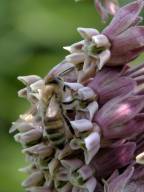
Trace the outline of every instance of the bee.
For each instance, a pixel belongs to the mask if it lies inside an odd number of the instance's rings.
[[[41,105],[42,117],[43,126],[45,131],[45,134],[52,145],[61,149],[62,149],[67,141],[68,140],[72,137],[73,131],[72,126],[71,128],[70,122],[63,107],[62,101],[63,99],[63,92],[64,88],[62,79],[60,77],[56,77],[52,75],[50,76],[48,75],[45,79],[45,83],[42,89]]]

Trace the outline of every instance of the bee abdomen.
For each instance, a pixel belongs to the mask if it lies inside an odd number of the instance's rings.
[[[47,129],[51,129],[51,128],[56,130],[57,129],[61,129],[62,128],[64,123],[63,124],[63,120],[59,119],[61,120],[49,121],[45,122],[45,128]]]
[[[64,146],[65,141],[64,124],[63,119],[58,119],[60,120],[52,121],[47,122],[47,125],[45,125],[45,130],[47,137],[49,140],[55,147],[62,148],[63,144]]]

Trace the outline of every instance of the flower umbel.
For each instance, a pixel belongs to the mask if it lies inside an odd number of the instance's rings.
[[[119,10],[109,26],[100,33],[96,29],[86,28],[78,28],[79,31],[84,40],[67,47],[71,54],[49,72],[44,79],[35,75],[17,77],[26,87],[19,91],[18,95],[25,98],[30,102],[31,106],[30,110],[19,117],[10,130],[10,132],[16,132],[14,139],[23,146],[22,151],[25,155],[28,162],[29,166],[20,170],[30,175],[21,185],[29,192],[128,192],[132,192],[136,191],[143,192],[144,186],[143,178],[144,176],[144,70],[144,64],[138,65],[134,67],[127,63],[137,57],[139,53],[143,50],[144,41],[143,32],[143,27],[137,26],[138,16],[143,7],[143,1],[139,0],[124,7]]]

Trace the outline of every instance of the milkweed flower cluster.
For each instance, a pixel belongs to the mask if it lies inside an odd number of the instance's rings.
[[[28,162],[29,166],[20,170],[29,174],[28,178],[21,184],[30,192],[125,192],[127,191],[132,192],[136,191],[143,192],[144,186],[144,115],[144,63],[133,67],[127,63],[138,57],[144,48],[144,27],[137,24],[140,22],[139,12],[143,9],[144,2],[140,0],[120,8],[111,22],[100,34],[96,29],[86,28],[77,28],[83,40],[65,48],[70,52],[61,63],[57,65],[49,72],[45,78],[34,75],[17,77],[26,87],[18,92],[19,96],[27,99],[31,104],[30,110],[19,118],[13,125],[9,132],[17,132],[13,138],[23,146],[22,151],[25,155]]]

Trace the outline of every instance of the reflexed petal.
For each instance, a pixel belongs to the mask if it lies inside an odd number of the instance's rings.
[[[107,49],[108,50],[106,50],[99,54],[99,61],[97,65],[99,70],[101,70],[104,65],[108,62],[109,62],[109,60],[111,56],[111,51]]]
[[[132,27],[125,31],[119,35],[115,37],[114,38],[112,41],[111,55],[111,59],[108,61],[108,65],[125,64],[123,63],[129,62],[135,57],[143,51],[144,45],[144,27],[140,26],[135,26],[137,27]],[[136,53],[135,51],[136,49]],[[127,54],[127,58],[126,56]]]
[[[144,123],[143,118],[140,119],[136,118],[129,121],[129,122],[122,125],[119,125],[112,127],[113,126],[106,128],[101,129],[103,130],[103,134],[105,138],[110,139],[116,139],[120,138],[118,139],[127,138],[133,138],[141,133],[141,135],[144,131]]]
[[[77,134],[78,133],[86,131],[90,131],[93,127],[93,126],[92,122],[86,119],[81,119],[79,120],[71,121],[71,124],[74,130],[74,132],[75,130]]]
[[[39,141],[42,136],[42,130],[38,129],[33,129],[29,131],[28,131],[25,133],[20,133],[16,134],[14,138],[15,138],[16,141],[21,143],[24,144],[28,144],[32,142],[39,142]]]
[[[109,41],[107,37],[105,35],[101,34],[99,35],[97,35],[92,37],[92,41],[95,43],[97,48],[102,47],[110,48],[110,46],[111,46]]]
[[[31,84],[36,82],[37,81],[42,79],[38,76],[36,75],[30,75],[28,76],[19,76],[18,79],[19,80],[27,86],[31,85]]]
[[[85,165],[81,167],[78,171],[79,175],[84,179],[82,180],[86,180],[93,175],[93,171],[92,168],[88,167],[90,166]]]
[[[144,96],[131,96],[127,97],[118,97],[111,100],[104,105],[96,114],[94,118],[94,122],[95,120],[102,128],[111,127],[115,127],[118,125],[122,125],[122,124],[127,122],[136,116],[144,107]]]
[[[81,100],[95,99],[93,98],[95,98],[95,94],[93,90],[91,88],[87,87],[84,87],[78,90],[78,94]]]
[[[43,183],[44,179],[42,172],[38,171],[36,172],[35,172],[31,175],[28,177],[28,179],[23,182],[22,185],[23,186],[28,188],[29,187],[35,186],[39,186]]]
[[[82,48],[84,44],[84,40],[81,41],[76,43],[75,43],[70,46],[67,46],[63,48],[71,53],[76,52],[81,52]]]
[[[79,27],[78,29],[77,27],[77,30],[80,34],[82,37],[82,38],[87,39],[91,39],[93,35],[94,36],[100,34],[98,33],[100,32],[95,29],[91,28],[83,28]]]
[[[48,74],[48,76],[58,76],[62,77],[65,81],[76,82],[77,80],[77,71],[74,64],[70,63],[65,60],[63,61],[57,65],[53,68],[52,69]]]
[[[137,27],[132,27],[122,33],[114,38],[112,45],[111,52],[112,52],[112,56],[114,55],[118,55],[120,52],[120,54],[124,54],[135,49],[140,48],[138,47],[143,47],[144,45],[144,27],[140,26],[135,26]]]
[[[93,79],[88,86],[90,86],[95,92],[98,95],[100,104],[104,104],[105,103],[111,99],[117,97],[117,96],[121,96],[132,93],[136,87],[136,82],[133,80],[129,78],[125,77],[121,77],[116,79],[112,76],[111,78],[111,76],[103,82],[100,85],[97,81],[97,75],[96,78]]]
[[[86,189],[87,189],[88,192],[94,192],[96,187],[97,182],[96,181],[95,177],[91,177],[84,185],[83,187]]]
[[[52,155],[54,151],[52,147],[47,145],[45,145],[42,143],[40,144],[38,144],[28,148],[24,149],[23,150],[22,152],[29,155],[35,155],[41,157],[39,158],[43,158],[48,157]]]
[[[74,64],[77,65],[84,62],[85,57],[84,53],[73,53],[71,54],[67,56],[66,55],[66,60],[69,62]]]
[[[10,133],[16,132],[14,131],[18,130],[20,132],[24,132],[34,129],[34,125],[33,127],[32,123],[29,123],[25,121],[23,121],[19,119],[19,120],[13,123],[12,124],[12,128],[11,126]]]
[[[91,165],[95,167],[96,174],[97,178],[105,178],[109,176],[110,176],[110,174],[117,169],[121,168],[131,163],[132,159],[134,158],[134,154],[136,147],[135,143],[133,142],[129,142],[124,144],[120,144],[117,146],[115,146],[108,148],[101,149],[94,158],[91,163]]]
[[[83,162],[81,160],[77,159],[71,159],[69,160],[61,160],[62,165],[67,169],[71,171],[69,172],[72,172],[76,170],[82,166],[83,164]]]
[[[135,1],[130,4],[127,5],[119,9],[115,16],[108,27],[107,27],[103,30],[103,34],[104,34],[110,38],[112,37],[112,38],[117,35],[124,31],[129,27],[134,24],[136,20],[144,5],[144,4],[143,0],[137,0],[139,1]]]
[[[118,176],[117,176],[109,181],[109,179],[107,183],[106,181],[105,188],[105,192],[120,192],[125,191],[124,189],[132,176],[134,172],[134,167],[128,167],[124,173]]]

